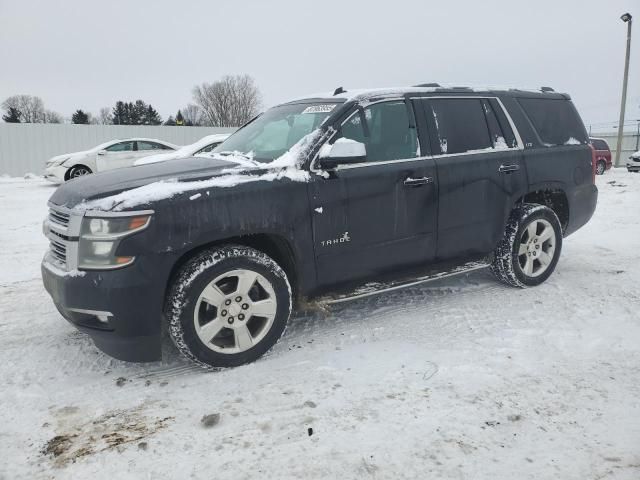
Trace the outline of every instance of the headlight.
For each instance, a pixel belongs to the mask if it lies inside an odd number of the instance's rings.
[[[109,269],[120,268],[131,264],[135,258],[131,256],[116,256],[115,253],[122,238],[145,229],[149,224],[151,217],[149,213],[132,212],[121,215],[100,217],[87,216],[83,218],[78,251],[78,268],[85,269]]]
[[[57,166],[61,165],[71,158],[72,157],[67,157],[65,158],[60,160],[56,160],[47,162],[47,166]]]

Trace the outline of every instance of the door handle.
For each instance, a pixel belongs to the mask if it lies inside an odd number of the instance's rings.
[[[407,186],[418,186],[433,183],[433,177],[423,177],[417,178],[407,177],[404,181],[404,185]]]
[[[500,165],[499,169],[498,169],[500,173],[508,173],[520,170],[520,166],[516,164],[513,165]]]

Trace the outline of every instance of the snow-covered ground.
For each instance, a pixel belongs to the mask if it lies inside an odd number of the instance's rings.
[[[204,372],[182,360],[168,344],[163,363],[129,364],[110,359],[60,317],[40,283],[39,262],[47,244],[39,229],[53,187],[40,180],[0,179],[0,478],[133,478],[356,478],[537,479],[639,479],[640,473],[640,177],[618,168],[597,179],[601,198],[592,222],[566,240],[557,272],[542,286],[526,290],[508,289],[484,271],[336,306],[328,313],[297,316],[271,354],[251,365],[215,373]],[[202,416],[218,413],[220,422],[208,428],[201,423]]]

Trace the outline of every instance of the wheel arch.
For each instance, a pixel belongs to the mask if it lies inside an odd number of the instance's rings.
[[[291,242],[281,235],[269,233],[257,233],[254,234],[230,237],[209,242],[193,248],[183,253],[174,263],[169,274],[165,288],[165,297],[170,287],[180,268],[188,261],[203,251],[209,249],[230,244],[248,246],[264,253],[273,259],[285,272],[291,286],[294,302],[298,295],[298,280],[299,276],[297,258]]]
[[[516,205],[527,203],[533,203],[548,206],[557,216],[561,225],[564,234],[569,224],[570,216],[570,207],[568,197],[564,189],[560,186],[551,185],[538,188],[529,192],[522,196],[516,201]]]
[[[70,179],[70,174],[72,170],[79,167],[83,167],[90,171],[92,173],[94,173],[94,170],[90,167],[84,163],[77,163],[67,169],[64,176],[64,180],[67,181]]]

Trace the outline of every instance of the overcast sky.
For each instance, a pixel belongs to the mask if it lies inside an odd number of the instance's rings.
[[[265,107],[308,93],[344,88],[400,86],[428,82],[468,85],[549,86],[571,94],[586,123],[615,122],[618,117],[627,26],[618,17],[627,10],[635,16],[635,43],[632,48],[627,119],[640,119],[640,0],[547,0],[459,1],[393,0],[378,1],[232,0],[201,1],[149,0],[69,0],[63,1],[0,0],[0,101],[15,93],[41,95],[47,107],[69,117],[77,107],[96,113],[102,106],[113,106],[116,100],[142,99],[156,107],[164,119],[189,102],[193,85],[213,81],[224,75],[246,73],[254,77],[262,93]]]

